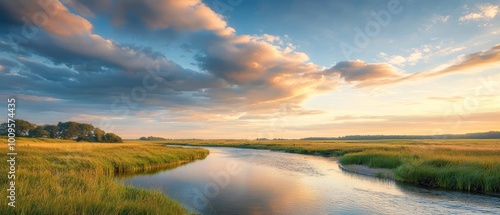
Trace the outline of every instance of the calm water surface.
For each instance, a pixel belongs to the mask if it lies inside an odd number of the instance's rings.
[[[172,169],[150,175],[141,175],[123,179],[125,183],[137,187],[158,189],[185,205],[190,210],[204,214],[500,214],[500,197],[427,189],[394,182],[345,172],[338,168],[338,163],[334,159],[315,156],[246,149],[204,147],[210,150],[210,155],[205,159]]]

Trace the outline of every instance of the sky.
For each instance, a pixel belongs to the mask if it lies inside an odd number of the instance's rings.
[[[228,138],[232,139],[334,137],[347,135],[402,134],[449,134],[500,130],[500,28],[499,1],[430,1],[396,0],[380,1],[358,0],[353,1],[259,0],[119,0],[80,0],[18,1],[0,0],[0,97],[6,110],[7,98],[16,97],[17,117],[40,125],[68,121],[89,123],[125,138],[137,138],[143,136],[158,136],[168,138]]]

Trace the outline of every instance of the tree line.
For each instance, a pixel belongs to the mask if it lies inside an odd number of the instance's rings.
[[[166,140],[166,139],[162,137],[158,137],[150,136],[148,137],[140,137],[139,140],[151,141],[158,140]]]
[[[95,127],[90,124],[74,122],[71,121],[67,122],[60,122],[56,125],[52,125],[48,124],[44,125],[37,125],[21,119],[16,119],[15,124],[15,135],[21,137],[47,138],[64,139],[70,139],[78,141],[97,142],[106,142],[110,143],[123,142],[122,138],[117,135],[113,133],[107,133],[99,128]],[[2,123],[0,126],[0,136],[6,136],[8,133],[8,127],[7,123]]]
[[[472,133],[462,134],[453,134],[431,135],[353,135],[337,137],[314,137],[302,138],[302,140],[370,140],[393,139],[500,139],[500,131],[491,131],[487,132]]]

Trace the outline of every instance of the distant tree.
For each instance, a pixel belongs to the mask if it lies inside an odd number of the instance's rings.
[[[7,123],[3,123],[1,124],[0,125],[0,136],[7,136],[8,134],[8,125]]]
[[[103,137],[104,139],[105,132],[99,128],[95,128],[94,133],[94,140],[98,142],[103,142]]]
[[[44,130],[46,130],[49,134],[48,138],[59,138],[58,127],[57,125],[44,125]]]
[[[76,139],[78,136],[79,132],[79,128],[78,123],[74,122],[59,122],[57,126],[58,128],[58,132],[60,135],[62,139]]]
[[[31,130],[32,130],[36,128],[36,125],[24,120],[18,119],[16,119],[15,122],[15,132],[16,136],[29,136],[30,129]]]
[[[45,130],[43,126],[37,126],[36,128],[30,131],[30,137],[42,138],[46,138],[50,136],[50,134],[49,132]]]
[[[147,141],[154,140],[165,140],[165,138],[161,137],[156,137],[150,136],[148,137],[142,137],[138,139],[141,140],[149,140]]]
[[[123,142],[122,138],[117,135],[113,133],[106,133],[103,138],[103,141],[101,142],[114,143],[119,143]]]
[[[94,132],[95,128],[90,124],[78,123],[78,128],[77,141],[94,141]]]

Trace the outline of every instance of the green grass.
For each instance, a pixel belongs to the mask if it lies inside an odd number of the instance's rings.
[[[260,141],[240,140],[169,140],[169,144],[217,146],[259,149],[268,149],[294,153],[330,156],[338,156],[341,164],[359,164],[374,168],[385,168],[392,169],[397,180],[420,185],[466,191],[489,192],[500,192],[500,140],[488,140],[484,139],[476,140],[460,140],[455,139],[451,140],[327,140],[314,141],[310,140],[264,140]]]
[[[339,162],[343,164],[353,164],[366,165],[371,168],[387,168],[391,169],[399,167],[402,163],[402,159],[398,155],[392,154],[383,153],[383,154],[372,153],[362,152],[357,153],[347,154],[339,158]]]
[[[16,209],[7,206],[7,198],[3,197],[0,209],[1,213],[14,214],[186,214],[187,212],[180,204],[158,191],[134,188],[117,183],[115,176],[127,173],[139,173],[180,164],[194,160],[204,158],[208,155],[208,151],[203,149],[190,149],[166,147],[153,142],[135,141],[128,141],[120,144],[86,143],[63,140],[18,138],[16,148],[17,155],[16,186]],[[0,179],[0,185],[5,195],[8,181],[7,174],[1,174]],[[4,162],[1,169],[8,170],[8,163]],[[6,146],[6,138],[1,138],[0,143]],[[2,155],[6,153],[6,147],[2,147]]]

